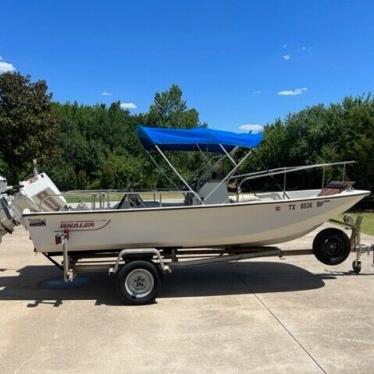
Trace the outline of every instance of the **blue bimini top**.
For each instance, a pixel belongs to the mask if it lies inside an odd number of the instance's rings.
[[[153,127],[138,126],[137,133],[145,149],[150,150],[155,149],[156,144],[161,150],[174,151],[199,151],[199,150],[217,153],[224,153],[220,145],[224,147],[226,151],[231,151],[234,147],[249,148],[253,148],[259,145],[263,139],[263,133],[249,134],[241,134],[233,132],[209,129],[200,127],[189,129],[180,129]]]

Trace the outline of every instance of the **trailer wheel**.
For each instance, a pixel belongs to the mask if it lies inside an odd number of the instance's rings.
[[[347,235],[341,230],[334,228],[327,228],[318,233],[313,242],[313,250],[314,254],[319,261],[327,265],[337,265],[345,261],[349,255],[351,248],[351,244],[349,239]]]
[[[158,294],[160,286],[160,278],[156,267],[151,261],[135,260],[124,265],[120,270],[118,274],[117,281],[118,290],[125,304],[142,305],[152,303],[156,298]]]
[[[352,264],[353,271],[355,274],[359,274],[361,271],[361,261],[357,261],[357,263],[355,259]]]

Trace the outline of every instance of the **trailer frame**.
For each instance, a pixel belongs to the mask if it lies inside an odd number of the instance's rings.
[[[315,253],[313,248],[283,250],[275,246],[244,247],[202,248],[187,249],[183,248],[148,248],[140,249],[126,248],[118,251],[98,252],[69,252],[69,230],[56,234],[56,244],[61,244],[62,248],[61,253],[43,253],[53,264],[63,271],[64,281],[69,282],[73,281],[76,275],[80,273],[103,271],[108,271],[109,276],[118,276],[122,268],[134,260],[140,263],[148,262],[153,265],[161,275],[181,268],[224,262],[235,262],[243,260],[265,257],[277,257],[281,258],[289,256],[311,255]],[[374,244],[366,245],[361,243],[361,230],[362,216],[358,216],[355,220],[347,213],[342,221],[330,220],[351,230],[350,240],[350,251],[356,254],[352,264],[353,274],[359,274],[361,270],[361,258],[364,253],[373,253],[372,263],[374,267]],[[53,257],[62,255],[62,263],[57,262]]]

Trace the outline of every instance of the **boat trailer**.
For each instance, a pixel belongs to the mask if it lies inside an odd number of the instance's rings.
[[[328,265],[337,265],[343,262],[351,252],[355,253],[355,258],[352,264],[353,274],[359,274],[361,270],[361,258],[364,253],[373,254],[372,263],[374,267],[374,244],[366,245],[361,243],[361,230],[362,216],[358,216],[355,221],[350,215],[346,214],[342,222],[337,220],[330,220],[351,230],[350,239],[342,230],[335,228],[327,228],[319,232],[313,242],[313,248],[288,250],[283,250],[274,246],[250,247],[200,248],[189,249],[185,248],[148,248],[140,249],[126,248],[120,251],[96,252],[69,252],[69,230],[65,231],[56,235],[56,244],[62,244],[62,262],[58,263],[53,257],[61,255],[60,253],[43,253],[51,262],[63,271],[65,282],[72,282],[77,274],[87,272],[108,271],[109,275],[117,277],[117,285],[120,295],[125,303],[139,305],[153,302],[157,296],[159,291],[162,275],[175,269],[221,262],[236,262],[241,260],[265,257],[277,257],[282,258],[287,256],[314,255],[322,262]]]

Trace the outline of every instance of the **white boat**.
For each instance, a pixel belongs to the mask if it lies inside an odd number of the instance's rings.
[[[180,248],[242,246],[255,246],[279,243],[297,238],[311,231],[330,218],[335,217],[352,206],[369,193],[357,190],[344,191],[328,196],[319,196],[320,190],[287,192],[289,198],[285,199],[279,194],[258,194],[256,200],[245,202],[183,206],[141,207],[122,209],[101,209],[84,211],[32,212],[24,214],[35,249],[40,252],[61,252],[61,246],[54,241],[56,233],[69,231],[69,251],[97,251],[120,250],[126,248]]]
[[[371,192],[363,190],[355,190],[350,182],[344,181],[346,165],[354,161],[293,167],[288,167],[237,175],[237,171],[251,152],[261,141],[261,134],[238,134],[206,129],[179,130],[139,127],[139,136],[152,161],[159,167],[151,151],[157,151],[183,184],[186,189],[168,193],[156,191],[150,193],[138,192],[123,192],[122,200],[113,204],[111,196],[114,192],[117,196],[119,191],[79,191],[62,194],[46,174],[37,172],[35,168],[33,177],[23,182],[15,189],[7,186],[5,179],[0,177],[0,242],[2,236],[13,231],[14,226],[21,224],[28,230],[36,252],[40,252],[64,272],[64,281],[71,281],[79,271],[109,270],[110,274],[116,274],[119,293],[125,303],[144,304],[154,301],[159,291],[160,273],[184,266],[192,266],[221,261],[234,261],[258,257],[314,254],[318,260],[327,265],[337,265],[346,260],[351,250],[356,251],[356,258],[353,263],[353,271],[358,274],[361,269],[360,255],[365,251],[374,250],[374,246],[363,246],[360,242],[360,217],[355,223],[346,216],[344,224],[352,229],[351,239],[341,230],[334,228],[325,229],[319,232],[313,242],[313,248],[288,251],[266,245],[292,240],[313,230],[327,220],[347,210]],[[206,160],[209,170],[192,187],[175,168],[163,151],[199,151]],[[286,189],[287,174],[314,168],[323,168],[321,188],[293,191]],[[278,191],[254,193],[243,193],[242,186],[250,180],[272,176],[283,174],[283,184]],[[217,162],[226,156],[233,165],[232,169],[220,182],[211,178],[215,166],[205,153],[217,153],[221,155]],[[325,169],[334,166],[343,166],[343,181],[325,183]],[[87,194],[91,197],[90,203],[69,204],[68,194],[78,195]],[[235,151],[240,146],[248,151],[240,161],[235,161]],[[229,193],[228,185],[235,181],[236,191]],[[62,256],[62,262],[55,261],[54,256]],[[168,175],[160,169],[166,178],[171,181]]]
[[[115,206],[111,206],[108,191],[90,191],[91,195],[100,196],[101,201],[96,201],[89,207],[83,204],[73,209],[45,173],[35,174],[30,180],[21,183],[22,187],[13,200],[12,208],[18,212],[18,220],[28,229],[36,251],[46,253],[61,253],[62,249],[55,237],[65,232],[69,232],[69,252],[85,251],[92,252],[121,250],[125,248],[193,248],[200,247],[259,246],[289,241],[310,232],[327,220],[347,210],[371,192],[363,190],[354,190],[350,184],[342,183],[311,190],[287,191],[284,184],[282,191],[252,194],[241,194],[240,187],[245,181],[271,175],[284,174],[316,167],[324,168],[334,165],[345,165],[350,162],[275,169],[269,171],[235,175],[236,171],[250,154],[252,148],[261,142],[261,134],[238,134],[206,129],[181,130],[139,127],[139,136],[147,152],[158,151],[186,187],[186,191],[179,191],[183,198],[172,202],[160,199],[143,199],[144,194],[133,192],[124,193],[124,198]],[[228,157],[233,164],[233,169],[220,181],[205,180],[196,192],[178,172],[165,155],[164,150],[219,153]],[[227,184],[233,177],[240,181],[236,194],[229,194]],[[238,163],[233,157],[238,146],[249,150]],[[2,227],[7,227],[5,214]]]

